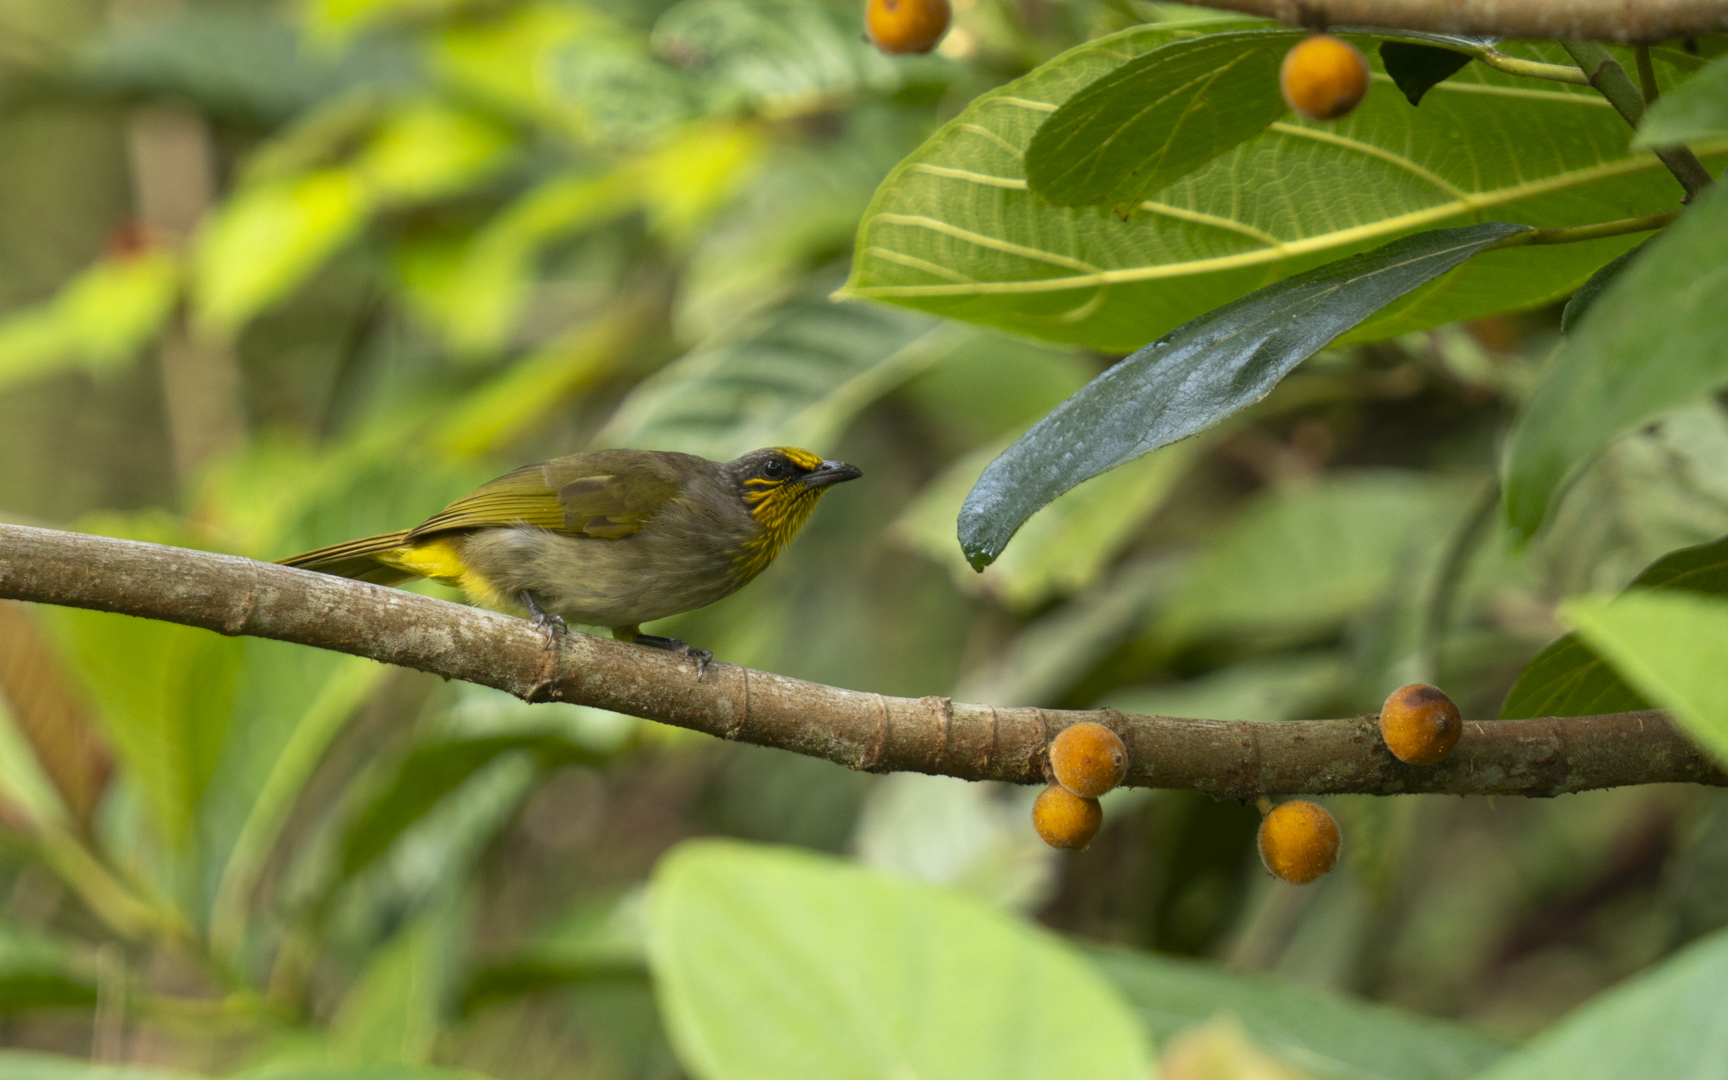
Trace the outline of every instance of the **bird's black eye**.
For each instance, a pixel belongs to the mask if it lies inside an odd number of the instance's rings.
[[[771,480],[779,480],[784,478],[789,470],[787,463],[777,458],[770,458],[761,466],[761,475],[765,478]]]

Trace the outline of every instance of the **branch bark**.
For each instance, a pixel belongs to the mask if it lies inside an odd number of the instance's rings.
[[[1122,735],[1130,753],[1129,785],[1198,790],[1223,799],[1289,794],[1429,792],[1542,796],[1631,784],[1681,781],[1728,786],[1728,778],[1657,711],[1517,721],[1470,721],[1455,753],[1438,767],[1414,767],[1394,760],[1379,737],[1375,716],[1267,724],[1127,715],[1112,710],[1064,711],[957,703],[941,697],[896,698],[811,683],[727,664],[714,664],[699,682],[693,661],[666,653],[572,631],[551,651],[529,622],[399,590],[225,555],[20,526],[0,525],[0,597],[88,608],[315,646],[498,688],[531,702],[564,701],[619,711],[729,739],[784,749],[871,771],[911,771],[1021,783],[1044,783],[1046,742],[1061,728],[1084,719],[1102,722]]]
[[[1645,42],[1728,31],[1728,5],[1719,0],[1207,0],[1208,6],[1277,19],[1290,25],[1321,28],[1328,26],[1357,26],[1476,36]]]

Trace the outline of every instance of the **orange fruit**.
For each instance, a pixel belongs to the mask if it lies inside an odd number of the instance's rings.
[[[870,40],[882,51],[891,54],[928,53],[942,38],[950,25],[951,13],[948,0],[867,0],[866,25]]]
[[[1258,837],[1260,855],[1267,870],[1283,881],[1293,884],[1308,884],[1330,871],[1336,862],[1340,845],[1340,832],[1334,819],[1325,809],[1312,802],[1298,800],[1281,804],[1271,809],[1262,820]]]
[[[1125,776],[1128,762],[1126,749],[1121,739],[1109,728],[1094,722],[1081,722],[1064,729],[1051,742],[1049,752],[1056,781],[1079,797],[1096,799],[1120,784]]]
[[[1101,806],[1096,799],[1079,797],[1061,786],[1052,783],[1036,800],[1032,809],[1033,823],[1040,837],[1053,848],[1082,849],[1087,846],[1100,828],[1103,818]]]
[[[1328,34],[1313,34],[1293,47],[1283,61],[1280,73],[1280,86],[1286,102],[1301,116],[1310,120],[1334,120],[1347,114],[1363,99],[1369,87],[1369,67],[1361,53],[1352,45]]]
[[[1411,684],[1394,691],[1386,700],[1380,714],[1380,727],[1384,741],[1393,754],[1401,760],[1411,764],[1430,765],[1443,761],[1456,745],[1463,730],[1459,709],[1443,691],[1428,684]]]

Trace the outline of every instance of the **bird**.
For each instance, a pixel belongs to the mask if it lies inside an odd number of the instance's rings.
[[[352,540],[278,560],[281,564],[389,586],[424,577],[459,587],[473,604],[530,619],[551,647],[568,622],[610,628],[616,638],[693,657],[700,679],[713,655],[677,639],[641,633],[641,624],[706,606],[738,590],[767,568],[808,519],[822,495],[833,485],[861,477],[860,468],[795,447],[760,448],[727,463],[672,451],[613,449],[583,452],[524,466],[482,485],[411,529]]]

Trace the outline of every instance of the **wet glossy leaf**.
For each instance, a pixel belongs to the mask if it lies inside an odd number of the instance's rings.
[[[1268,286],[1190,322],[1117,363],[1045,417],[986,469],[960,512],[961,546],[974,567],[981,568],[999,557],[1016,530],[1043,505],[1079,483],[1151,451],[1202,431],[1265,396],[1292,368],[1393,301],[1454,268],[1497,241],[1524,231],[1525,227],[1501,222],[1418,234]]]

